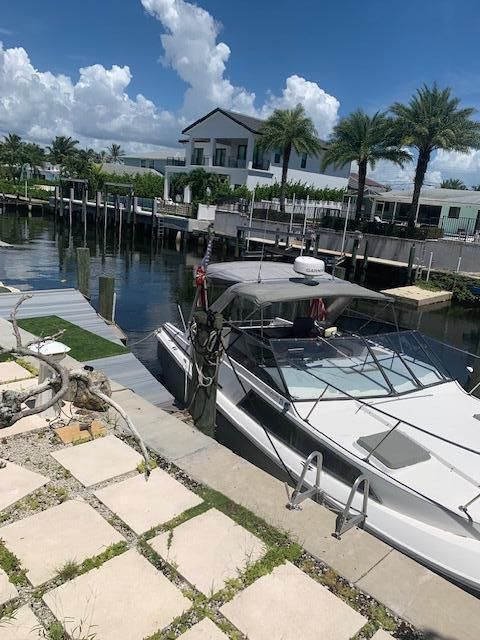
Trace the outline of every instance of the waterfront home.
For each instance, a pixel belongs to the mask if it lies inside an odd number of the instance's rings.
[[[416,220],[417,224],[441,228],[445,235],[472,236],[480,231],[480,192],[475,191],[424,187],[421,191],[419,203],[416,213]],[[391,221],[403,222],[407,220],[412,198],[412,189],[383,192],[372,196],[372,205],[371,214],[372,218],[379,218],[383,221],[393,222]]]
[[[188,172],[199,167],[217,175],[229,183],[232,188],[243,185],[251,189],[258,185],[268,185],[281,181],[282,163],[281,150],[265,151],[258,145],[264,120],[220,108],[216,108],[183,129],[181,143],[185,144],[185,160],[181,163],[175,158],[167,160],[165,168],[165,178],[164,197],[168,199],[170,192],[170,181],[173,175]],[[328,166],[325,171],[321,171],[321,157],[305,154],[298,154],[292,149],[288,172],[288,181],[299,181],[318,188],[326,187],[343,189],[347,187],[350,171],[350,165],[338,170]],[[190,203],[191,197],[189,186],[184,191],[184,200]]]
[[[149,152],[142,152],[125,155],[122,159],[122,163],[127,166],[138,167],[145,169],[153,169],[159,173],[164,174],[166,164],[178,164],[183,166],[185,163],[185,152],[184,148],[179,148],[159,147],[157,150]]]

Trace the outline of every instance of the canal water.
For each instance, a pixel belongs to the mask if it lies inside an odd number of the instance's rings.
[[[124,234],[121,239],[109,228],[105,244],[100,230],[91,224],[87,230],[86,242],[91,254],[91,292],[93,306],[98,304],[98,277],[103,274],[115,277],[117,294],[116,309],[116,321],[127,335],[135,354],[155,376],[161,379],[161,372],[158,361],[156,339],[150,333],[166,320],[179,322],[178,304],[187,314],[194,295],[192,271],[203,255],[202,249],[192,246],[156,243],[152,244],[139,227],[134,241]],[[26,291],[52,288],[75,287],[77,282],[76,273],[75,248],[84,244],[83,228],[74,229],[70,236],[67,230],[55,225],[51,217],[27,217],[5,214],[0,216],[0,239],[15,246],[0,249],[0,278],[4,283]],[[480,307],[443,306],[420,311],[398,310],[398,319],[401,326],[416,328],[424,333],[480,356]],[[217,253],[212,259],[225,260],[234,257]]]

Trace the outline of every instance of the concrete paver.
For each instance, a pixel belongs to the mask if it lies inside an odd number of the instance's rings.
[[[330,640],[348,640],[363,627],[367,620],[322,586],[289,562],[273,569],[271,574],[262,577],[234,597],[234,599],[221,607],[221,612],[251,640],[265,640],[265,638],[282,638],[282,640],[317,640],[323,638]]]
[[[7,438],[16,435],[36,430],[42,429],[48,426],[48,422],[42,415],[32,415],[21,419],[10,427],[0,428],[0,438]]]
[[[46,638],[42,631],[43,627],[30,608],[25,605],[15,611],[12,617],[0,625],[0,640],[40,640]]]
[[[147,445],[169,460],[174,461],[181,457],[191,454],[206,447],[213,447],[218,446],[216,442],[196,429],[172,416],[129,390],[125,390],[114,394],[114,398],[127,411],[137,428],[141,433]]]
[[[140,535],[152,528],[168,521],[202,502],[199,497],[165,472],[157,468],[152,471],[147,481],[144,474],[110,485],[95,492],[96,497],[125,522],[136,534]]]
[[[0,384],[4,383],[8,383],[20,380],[24,380],[33,377],[32,373],[17,363],[13,361],[7,362],[0,362]]]
[[[142,640],[168,625],[176,616],[180,615],[191,606],[191,602],[160,572],[135,550],[130,550],[95,569],[45,594],[44,601],[56,617],[65,627],[68,633],[73,637],[75,628],[82,624],[84,636],[88,636],[88,630],[101,640]]]
[[[178,640],[228,640],[228,637],[208,618],[204,618],[203,620],[195,625],[186,632],[179,636]]]
[[[0,469],[0,510],[4,509],[46,484],[49,480],[48,478],[39,474],[7,461],[5,467]]]
[[[318,504],[309,500],[302,503],[302,511],[285,509],[287,499],[283,483],[248,462],[221,445],[217,445],[178,460],[176,464],[192,477],[223,493],[233,500],[265,519],[271,524],[286,531],[312,554],[333,565],[335,569],[351,581],[357,580],[389,553],[392,548],[360,529],[350,531],[340,541],[331,536],[335,528],[336,517],[333,512]]]
[[[71,447],[65,448],[51,454],[54,458],[85,486],[91,486],[98,483],[134,470],[143,459],[141,455],[118,438],[112,435],[96,439],[90,442]]]
[[[0,568],[0,606],[8,602],[14,598],[18,597],[18,592],[15,586],[10,582],[7,574]]]
[[[438,634],[442,634],[449,640],[478,640],[478,622],[480,618],[480,607],[478,599],[453,585],[404,555],[394,550],[379,564],[358,581],[357,586],[367,592],[420,629],[426,631],[434,631]]]
[[[256,537],[222,513],[215,509],[210,510],[193,518],[173,529],[173,534],[165,531],[149,541],[153,548],[170,563],[174,563],[178,570],[189,582],[206,595],[210,595],[223,588],[228,579],[236,578],[245,567],[259,559],[266,551],[265,545]]]
[[[0,384],[0,393],[4,391],[10,390],[15,391],[23,391],[27,389],[35,388],[38,384],[38,377],[32,377],[23,380],[19,380],[12,382],[8,383]]]
[[[372,640],[394,640],[392,635],[388,634],[387,632],[383,630],[378,630],[371,639]]]
[[[92,507],[82,500],[71,500],[57,506],[5,526],[0,529],[0,536],[9,550],[17,556],[27,571],[27,577],[33,585],[37,586],[52,578],[68,561],[80,562],[101,553],[107,547],[124,539],[122,535],[113,529]]]

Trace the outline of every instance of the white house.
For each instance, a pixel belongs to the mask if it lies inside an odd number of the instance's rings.
[[[281,180],[282,160],[281,151],[263,152],[256,143],[261,135],[263,120],[220,108],[216,108],[184,129],[182,133],[185,137],[181,141],[185,146],[185,164],[178,167],[178,161],[167,162],[165,169],[165,178],[164,197],[168,199],[171,176],[175,174],[189,172],[195,168],[202,167],[209,172],[217,174],[229,182],[232,187],[244,185],[251,189],[257,185],[269,185]],[[320,169],[321,158],[292,151],[289,166],[288,181],[300,181],[314,187],[347,188],[350,166],[337,170],[329,166],[323,173]],[[185,201],[190,202],[190,193],[188,187],[184,194]]]
[[[122,163],[127,166],[138,167],[146,169],[153,169],[163,175],[165,171],[165,164],[185,166],[185,150],[181,148],[158,147],[157,150],[150,152],[143,152],[125,155],[122,159]]]

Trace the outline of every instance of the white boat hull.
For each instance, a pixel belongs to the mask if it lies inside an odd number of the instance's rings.
[[[372,489],[379,499],[369,499],[365,528],[390,544],[451,579],[476,591],[480,591],[480,533],[460,512],[456,514],[381,473],[377,468],[368,464],[359,464],[359,459],[350,459],[340,448],[335,454],[342,456],[358,470],[369,478]],[[255,386],[256,392],[264,394],[265,399],[276,407],[278,413],[285,413],[282,403],[286,400],[236,362],[234,373],[228,361],[224,359],[220,367],[217,397],[217,408],[229,423],[245,436],[263,453],[281,468],[285,465],[293,477],[298,479],[303,469],[305,457],[273,434],[268,437],[264,427],[237,405],[248,390]],[[168,322],[157,333],[163,367],[167,385],[177,398],[183,401],[186,397],[186,387],[191,368],[188,343],[184,333]],[[321,488],[332,505],[341,508],[345,505],[352,486],[323,469]],[[289,418],[300,428],[306,427],[295,412],[288,410]],[[307,472],[305,482],[306,486],[313,486],[315,478],[315,468]],[[327,448],[334,447],[334,443],[318,436],[319,447]],[[359,492],[354,498],[353,507],[360,511],[362,496]]]

